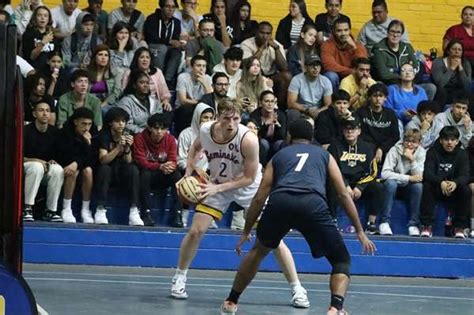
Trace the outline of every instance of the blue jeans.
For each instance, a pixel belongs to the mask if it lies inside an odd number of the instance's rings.
[[[383,210],[382,217],[382,222],[390,222],[392,208],[396,193],[399,187],[404,190],[403,196],[408,199],[408,208],[410,215],[410,219],[407,226],[419,226],[419,220],[420,206],[423,188],[422,183],[410,183],[405,186],[401,186],[394,180],[388,179],[384,183],[386,194]]]
[[[333,90],[333,92],[338,90],[339,88],[340,82],[340,78],[337,72],[329,71],[327,73],[326,71],[323,75],[328,78],[331,82]]]

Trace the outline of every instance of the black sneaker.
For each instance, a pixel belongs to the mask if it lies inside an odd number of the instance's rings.
[[[373,235],[378,234],[378,231],[376,226],[375,223],[368,222],[366,228],[365,232],[370,235]]]
[[[57,212],[49,210],[46,210],[43,215],[42,219],[43,221],[54,222],[63,222],[63,221],[60,215],[57,214]]]
[[[150,210],[147,210],[141,213],[141,217],[145,226],[154,226],[155,224],[155,222],[152,217],[151,212]]]
[[[33,212],[31,208],[27,208],[25,209],[24,209],[22,218],[23,220],[23,222],[32,222],[34,221]]]
[[[179,211],[175,211],[175,213],[171,218],[170,222],[170,226],[180,228],[184,227],[184,225],[182,221],[182,212],[180,209]]]

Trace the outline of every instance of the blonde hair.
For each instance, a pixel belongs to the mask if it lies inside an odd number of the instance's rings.
[[[419,142],[421,141],[421,132],[417,129],[407,129],[404,134],[404,140],[405,140],[409,139],[414,141]]]
[[[242,112],[242,105],[238,100],[226,97],[225,97],[218,103],[217,107],[217,111],[218,115],[220,115],[226,112],[238,112],[240,116]]]

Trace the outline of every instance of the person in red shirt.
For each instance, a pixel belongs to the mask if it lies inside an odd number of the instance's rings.
[[[177,169],[177,141],[169,132],[169,122],[164,115],[158,113],[149,117],[147,124],[147,128],[140,133],[135,135],[133,150],[133,157],[140,170],[140,193],[142,216],[145,225],[150,226],[154,226],[154,221],[150,213],[151,198],[150,194],[153,187],[160,190],[171,188],[172,205],[171,210],[170,225],[174,227],[184,227],[181,218],[182,204],[178,197],[175,185],[181,177],[180,173]]]

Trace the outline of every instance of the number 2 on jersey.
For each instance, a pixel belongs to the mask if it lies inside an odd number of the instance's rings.
[[[307,153],[299,153],[295,155],[300,158],[298,163],[295,169],[296,172],[300,172],[305,164],[308,158],[309,154]]]
[[[221,171],[219,172],[219,176],[224,178],[228,176],[225,173],[227,166],[227,164],[223,163],[220,164]]]

